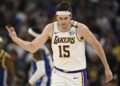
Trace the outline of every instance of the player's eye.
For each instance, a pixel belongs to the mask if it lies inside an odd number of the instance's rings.
[[[69,18],[67,17],[63,18],[66,20]]]
[[[59,19],[62,20],[64,19],[60,17]]]

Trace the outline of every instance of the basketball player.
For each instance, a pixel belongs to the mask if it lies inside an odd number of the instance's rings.
[[[43,47],[42,45],[42,49],[41,47],[37,52],[33,53],[32,68],[33,66],[34,73],[30,79],[26,86],[30,86],[34,85],[35,81],[36,82],[36,86],[50,86],[50,82],[51,70],[52,66],[51,59],[51,55],[49,50],[45,44]],[[28,33],[34,37],[37,37],[39,35],[37,30],[37,33],[36,30],[35,30],[31,28],[29,28],[28,31]]]
[[[63,2],[59,4],[56,11],[56,17],[57,21],[54,22],[47,25],[46,26],[43,31],[41,35],[40,35],[31,42],[25,41],[17,37],[16,33],[13,27],[6,27],[9,33],[9,34],[13,41],[26,50],[32,53],[38,50],[40,46],[44,46],[43,45],[47,40],[50,36],[52,40],[51,46],[52,46],[53,53],[53,57],[54,63],[53,61],[54,68],[52,71],[52,75],[51,80],[52,78],[51,86],[86,86],[86,66],[85,47],[85,41],[86,41],[92,46],[95,48],[104,66],[105,70],[106,82],[108,82],[112,80],[113,76],[108,64],[107,60],[103,50],[100,44],[95,37],[90,31],[87,26],[86,26],[83,24],[78,22],[71,19],[72,17],[70,6],[65,2]]]
[[[29,84],[28,82],[26,86],[33,86],[36,82],[36,85],[34,86],[50,86],[50,79],[51,71],[50,62],[48,58],[49,56],[50,58],[50,53],[48,52],[46,52],[46,48],[47,50],[46,46],[43,46],[41,50],[40,48],[37,52],[33,53],[33,59],[32,64],[34,72],[31,78],[29,80]]]
[[[12,86],[14,79],[15,71],[14,70],[14,66],[12,60],[10,56],[7,52],[2,49],[2,44],[3,40],[1,36],[0,39],[0,86],[7,86],[5,85],[10,86]],[[6,75],[7,80],[5,80],[5,71],[7,71],[7,77]]]

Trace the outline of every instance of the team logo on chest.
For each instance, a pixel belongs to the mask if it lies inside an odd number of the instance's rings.
[[[74,44],[75,42],[75,37],[63,37],[55,36],[54,43],[54,44],[63,43],[69,43]]]
[[[75,34],[75,32],[73,31],[69,31],[68,34],[69,35],[71,36]]]

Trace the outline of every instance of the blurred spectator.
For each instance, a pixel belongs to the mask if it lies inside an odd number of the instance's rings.
[[[29,86],[28,84],[30,84],[30,86],[35,84],[35,86],[50,86],[50,82],[51,70],[50,60],[48,59],[51,59],[50,53],[46,46],[43,46],[41,50],[40,48],[36,53],[33,54],[33,58],[32,62],[33,72],[34,72],[30,79],[29,78],[29,83],[26,85]]]
[[[32,58],[34,60],[30,61],[32,62],[32,66],[33,72],[34,72],[29,80],[29,84],[28,82],[27,86],[31,85],[30,86],[36,83],[36,86],[50,86],[50,79],[51,75],[52,63],[52,59],[51,54],[47,46],[45,45],[35,53],[33,53]],[[29,28],[28,31],[28,33],[34,37],[38,36],[39,33],[40,35],[41,31],[37,28]]]
[[[15,69],[15,79],[14,86],[17,86],[15,85],[19,86],[23,86],[27,83],[29,76],[29,72],[30,68],[31,64],[30,66],[30,61],[27,60],[27,58],[28,52],[26,52],[21,48],[15,44],[14,43],[10,43],[7,47],[8,52],[10,53],[13,58]]]
[[[0,39],[0,86],[6,86],[6,85],[8,86],[12,86],[13,85],[15,72],[13,63],[12,58],[7,52],[2,49],[2,44],[3,40],[1,36]],[[6,81],[5,80],[5,70],[7,72]]]

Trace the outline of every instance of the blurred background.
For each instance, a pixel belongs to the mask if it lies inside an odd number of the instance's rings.
[[[73,19],[85,24],[89,27],[89,28],[94,34],[100,42],[103,47],[107,57],[108,62],[112,71],[114,75],[114,80],[109,83],[104,83],[105,79],[104,74],[104,69],[99,58],[98,57],[95,51],[96,50],[90,50],[93,48],[86,44],[86,49],[87,63],[88,69],[87,67],[88,75],[88,85],[86,86],[120,86],[120,1],[118,0],[66,0],[72,7]],[[0,35],[3,39],[3,44],[2,42],[3,49],[7,51],[11,56],[14,63],[15,69],[15,75],[14,86],[25,86],[29,78],[31,69],[31,58],[30,53],[24,50],[12,42],[5,28],[6,25],[10,26],[14,26],[17,33],[19,37],[25,40],[31,41],[33,39],[28,33],[28,28],[30,27],[35,28],[40,32],[42,31],[45,25],[55,20],[55,10],[56,6],[63,0],[0,0]],[[51,52],[50,42],[52,41],[48,40],[47,45]]]

